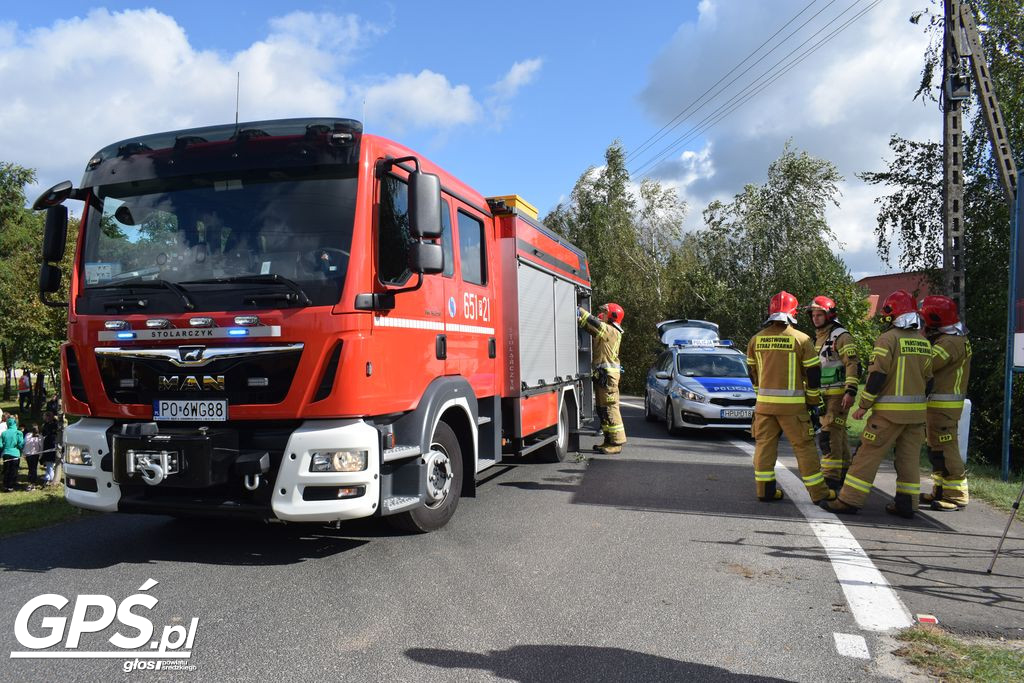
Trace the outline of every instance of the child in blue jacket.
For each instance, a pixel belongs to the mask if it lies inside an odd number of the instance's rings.
[[[6,423],[8,428],[0,434],[0,459],[2,459],[3,481],[3,487],[6,492],[10,492],[15,489],[22,448],[24,447],[24,438],[22,432],[18,430],[15,418],[9,417]]]

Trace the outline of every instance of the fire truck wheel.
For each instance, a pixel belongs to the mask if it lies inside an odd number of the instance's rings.
[[[445,422],[438,422],[433,436],[429,453],[424,456],[427,468],[427,498],[425,506],[408,512],[398,514],[387,518],[392,525],[402,530],[414,533],[424,533],[441,528],[449,521],[454,514],[460,498],[463,478],[463,464],[461,451],[458,440],[453,430]]]
[[[568,407],[563,399],[559,413],[559,417],[557,427],[557,437],[555,441],[547,446],[545,446],[541,452],[542,459],[548,462],[556,463],[565,461],[568,454],[569,424]]]

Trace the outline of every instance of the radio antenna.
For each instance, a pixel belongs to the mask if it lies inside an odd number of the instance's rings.
[[[236,72],[236,114],[235,119],[236,129],[237,129],[239,118],[239,104],[240,82],[240,72]]]

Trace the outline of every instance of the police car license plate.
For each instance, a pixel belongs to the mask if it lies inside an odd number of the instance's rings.
[[[153,400],[153,420],[158,421],[226,421],[228,417],[228,401],[223,399],[213,400],[158,400]]]
[[[748,408],[744,409],[721,409],[721,419],[739,419],[752,418],[753,413],[753,409]]]

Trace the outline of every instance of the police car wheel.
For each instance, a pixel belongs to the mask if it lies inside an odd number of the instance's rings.
[[[681,429],[676,425],[675,418],[675,410],[670,399],[666,401],[666,414],[665,419],[667,430],[670,435],[678,435],[681,433]]]
[[[429,460],[428,464],[431,469],[427,474],[428,478],[433,477],[436,482],[431,490],[444,492],[443,496],[436,500],[430,500],[427,505],[408,512],[386,517],[389,523],[396,528],[413,533],[425,533],[444,527],[454,514],[460,498],[463,479],[463,466],[461,450],[458,440],[453,430],[445,422],[439,422],[435,430],[431,443],[431,451],[440,455]],[[440,479],[451,478],[446,486]]]
[[[654,413],[652,409],[650,397],[649,393],[645,393],[645,420],[649,422],[653,422],[657,421],[657,417]]]

